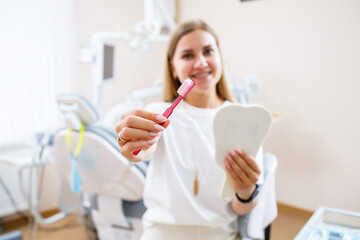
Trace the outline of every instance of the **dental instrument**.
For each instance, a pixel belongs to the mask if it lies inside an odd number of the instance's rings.
[[[194,81],[189,78],[187,78],[181,85],[178,89],[177,92],[179,95],[175,100],[170,107],[166,109],[166,110],[163,114],[166,118],[170,117],[170,116],[175,108],[183,98],[185,98],[187,95],[192,89],[196,84],[195,81]],[[137,155],[140,151],[140,149],[133,152],[133,155]]]

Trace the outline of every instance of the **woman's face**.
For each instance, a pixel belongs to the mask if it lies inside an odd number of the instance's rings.
[[[222,74],[222,65],[219,50],[217,46],[216,41],[212,34],[204,30],[198,29],[184,35],[179,41],[177,45],[171,62],[172,72],[174,77],[178,77],[182,83],[186,78],[190,78],[196,82],[196,86],[191,92],[200,92],[213,91],[216,89],[216,85],[220,79]]]

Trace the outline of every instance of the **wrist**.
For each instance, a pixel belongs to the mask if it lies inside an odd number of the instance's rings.
[[[246,190],[251,191],[251,193],[246,196],[244,195],[238,195],[242,193],[242,191],[240,192],[236,192],[235,194],[237,199],[241,202],[246,204],[247,203],[252,203],[259,192],[261,185],[255,184],[255,186],[249,189]],[[252,191],[251,190],[252,188]]]
[[[242,199],[248,199],[252,194],[256,188],[256,184],[250,187],[250,188],[239,191],[236,192],[236,195]]]

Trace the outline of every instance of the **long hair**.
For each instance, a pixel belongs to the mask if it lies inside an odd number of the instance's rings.
[[[171,102],[176,99],[178,95],[177,91],[181,84],[179,80],[173,76],[171,69],[171,61],[173,57],[178,43],[181,38],[188,33],[200,29],[209,32],[215,39],[220,55],[222,65],[223,63],[222,57],[221,55],[218,37],[212,28],[208,24],[201,20],[192,20],[181,24],[174,30],[170,38],[168,43],[166,60],[165,69],[165,75],[163,91],[163,100],[167,102]],[[216,93],[221,99],[230,101],[235,102],[234,98],[228,88],[226,81],[225,75],[223,70],[219,81],[216,86]]]

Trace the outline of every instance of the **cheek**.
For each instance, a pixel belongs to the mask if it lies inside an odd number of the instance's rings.
[[[173,72],[177,73],[176,74],[176,76],[181,76],[179,77],[186,75],[190,72],[191,68],[191,64],[190,64],[187,62],[180,62],[175,64],[176,68],[175,67]]]
[[[212,70],[213,68],[216,72],[216,75],[221,75],[222,71],[223,71],[222,66],[220,59],[219,60],[215,60],[211,62]]]

